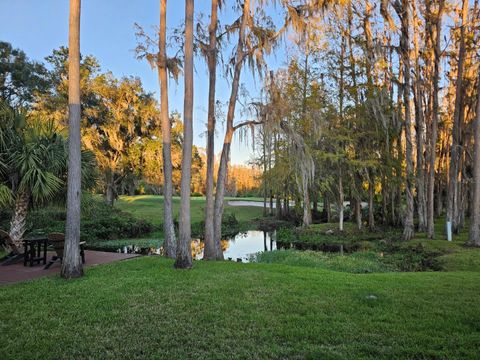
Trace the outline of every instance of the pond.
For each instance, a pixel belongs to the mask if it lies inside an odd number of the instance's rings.
[[[254,230],[251,230],[239,233],[233,237],[222,240],[221,243],[225,260],[229,260],[241,262],[248,262],[251,254],[263,251],[271,251],[277,248],[275,239],[276,237],[274,232],[270,232]],[[135,253],[147,255],[158,254],[156,255],[161,255],[163,251],[163,248],[148,247],[141,247],[131,244],[114,250],[117,252],[126,253]],[[204,245],[203,240],[197,239],[192,239],[192,257],[196,260],[201,260],[203,256]],[[113,249],[109,249],[111,252]]]

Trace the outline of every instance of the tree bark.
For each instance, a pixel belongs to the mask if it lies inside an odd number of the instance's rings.
[[[342,231],[344,230],[344,204],[343,206],[344,199],[343,182],[341,169],[340,168],[339,175],[339,180],[338,184],[339,188],[338,206],[339,214],[339,230]]]
[[[193,134],[193,55],[194,0],[186,0],[185,5],[185,41],[184,50],[185,54],[184,67],[184,128],[183,137],[182,160],[181,193],[181,201],[179,225],[179,237],[177,245],[177,251],[175,264],[175,268],[184,269],[192,268],[191,238],[190,192],[192,156]]]
[[[164,198],[164,212],[163,216],[164,244],[165,256],[171,258],[176,258],[176,241],[173,217],[173,203],[172,205],[173,192],[172,175],[173,171],[171,155],[171,126],[169,117],[168,94],[168,83],[166,43],[166,16],[167,0],[161,0],[160,5],[159,49],[159,54],[157,66],[158,70],[158,77],[160,88],[161,121],[162,139],[163,172],[164,180],[163,192]]]
[[[432,82],[433,82],[433,91],[432,95],[433,99],[430,144],[429,170],[428,177],[427,206],[427,235],[429,239],[433,239],[435,235],[434,232],[434,206],[435,174],[436,152],[438,133],[439,105],[438,95],[439,91],[439,82],[440,64],[441,50],[440,46],[441,40],[441,33],[443,10],[444,0],[439,1],[439,6],[435,22],[435,27],[436,33],[434,45],[434,70]],[[430,15],[430,1],[428,1],[428,6],[427,11]],[[433,34],[430,35],[433,42]]]
[[[450,160],[448,193],[447,204],[447,221],[451,222],[453,233],[458,233],[459,228],[457,223],[459,207],[459,195],[458,186],[459,166],[461,155],[461,131],[464,117],[463,84],[463,80],[465,57],[466,51],[465,38],[468,10],[468,0],[463,0],[462,11],[462,18],[459,51],[459,55],[457,69],[456,92],[455,96],[454,119],[452,133],[452,143]]]
[[[471,213],[469,237],[469,243],[474,246],[480,246],[480,75],[477,84],[477,93],[476,116],[473,123],[474,139],[473,177],[473,192],[471,200]]]
[[[358,231],[362,229],[362,207],[361,200],[358,196],[355,200],[355,217]]]
[[[217,20],[218,0],[212,0],[211,7],[211,20],[209,28],[209,45],[207,57],[209,76],[208,116],[207,133],[207,159],[206,182],[206,197],[204,243],[205,241],[204,255],[204,259],[209,260],[216,259],[216,253],[214,233],[214,164],[215,155],[214,150],[215,126],[215,98],[216,76],[217,54],[217,40],[216,36],[218,19]]]
[[[375,228],[374,206],[374,185],[373,174],[369,174],[368,185],[368,193],[369,197],[368,202],[368,226],[370,230],[374,230]]]
[[[308,186],[308,182],[307,181],[303,181],[303,223],[303,227],[308,227],[312,222],[311,208],[309,192]]]
[[[80,91],[80,20],[81,0],[70,0],[69,39],[69,60],[68,83],[69,92],[68,96],[69,108],[68,168],[67,187],[67,210],[64,254],[61,271],[61,276],[66,279],[79,277],[83,276],[83,268],[79,250],[80,234],[81,194],[81,139],[80,128],[81,114]]]
[[[106,175],[106,190],[105,199],[106,203],[110,206],[114,206],[115,196],[115,187],[114,174],[112,170],[107,170]]]
[[[10,230],[9,235],[12,242],[7,244],[11,251],[17,254],[20,254],[22,250],[22,244],[23,236],[25,232],[26,228],[26,220],[28,212],[28,208],[30,199],[30,194],[26,191],[20,191],[17,195],[15,200],[14,209],[11,220],[10,225]]]
[[[214,231],[215,247],[217,251],[217,259],[223,259],[223,253],[221,249],[221,228],[223,212],[223,206],[225,190],[225,182],[228,170],[228,166],[230,154],[230,149],[234,131],[233,123],[237,98],[244,53],[244,41],[247,23],[250,10],[250,0],[245,0],[243,6],[243,13],[240,26],[238,42],[235,57],[234,71],[231,91],[226,121],[226,130],[217,177],[217,182],[215,198],[214,217]]]
[[[422,75],[420,65],[420,53],[418,35],[418,21],[416,1],[412,1],[413,25],[413,33],[415,72],[415,76],[412,83],[414,98],[415,115],[416,143],[417,148],[416,155],[416,178],[417,200],[418,232],[426,232],[426,207],[427,209],[425,190],[425,162],[424,153],[425,143],[424,136],[425,120],[423,108],[423,102],[424,92]]]
[[[401,0],[401,5],[399,1],[394,4],[395,9],[401,21],[401,30],[400,47],[403,70],[404,83],[403,88],[404,115],[406,146],[406,209],[404,223],[403,240],[410,240],[414,235],[414,225],[413,220],[414,216],[413,179],[413,157],[410,108],[410,70],[409,47],[410,40],[409,31],[410,26],[409,11],[409,0]]]

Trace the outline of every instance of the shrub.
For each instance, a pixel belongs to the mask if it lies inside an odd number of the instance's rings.
[[[91,197],[86,197],[82,204],[81,233],[81,239],[85,241],[92,241],[140,237],[153,231],[153,225],[148,221],[137,219],[130,214],[109,206],[101,200]],[[28,235],[34,235],[47,234],[51,232],[64,232],[65,226],[66,212],[64,208],[51,206],[46,208],[35,210],[29,213],[27,225],[27,231]]]

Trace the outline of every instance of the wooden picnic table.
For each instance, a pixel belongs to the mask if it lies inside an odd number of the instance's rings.
[[[32,267],[35,262],[39,265],[41,261],[45,266],[46,262],[47,256],[48,237],[36,237],[34,238],[28,238],[23,240],[24,248],[24,267],[28,264]]]

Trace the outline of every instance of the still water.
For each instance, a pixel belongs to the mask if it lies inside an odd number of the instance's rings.
[[[275,233],[255,230],[250,230],[245,232],[242,232],[233,237],[221,241],[223,251],[225,260],[248,262],[250,255],[264,251],[271,251],[276,249]],[[151,254],[162,254],[163,249],[151,247],[147,248],[130,245],[117,250],[117,252],[128,253]],[[203,257],[204,244],[202,240],[198,239],[192,239],[192,257],[196,260],[201,260]]]

